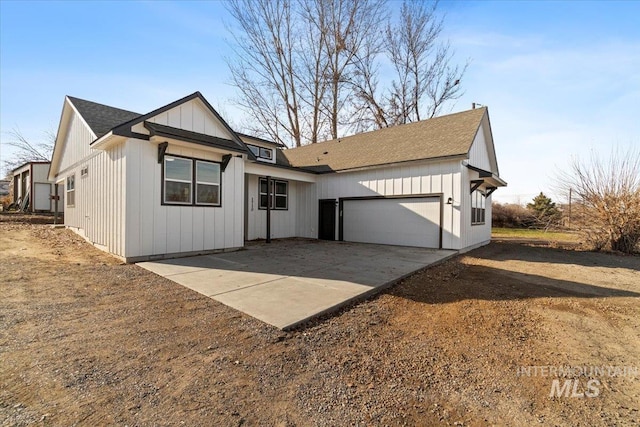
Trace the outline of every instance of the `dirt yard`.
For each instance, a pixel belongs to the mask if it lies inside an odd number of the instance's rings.
[[[330,425],[638,425],[640,421],[640,374],[629,367],[640,368],[640,258],[590,253],[532,244],[499,241],[411,277],[377,297],[292,332],[282,332],[133,265],[125,265],[88,245],[69,231],[3,220],[0,224],[0,419],[3,425]],[[613,376],[586,372],[569,374],[577,393],[594,397],[549,397],[555,376],[541,368],[534,374],[530,367],[628,367]],[[590,389],[587,380],[600,381]]]

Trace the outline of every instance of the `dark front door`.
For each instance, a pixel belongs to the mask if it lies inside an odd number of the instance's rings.
[[[336,212],[336,201],[332,199],[328,200],[319,200],[319,229],[318,238],[325,240],[335,240]]]

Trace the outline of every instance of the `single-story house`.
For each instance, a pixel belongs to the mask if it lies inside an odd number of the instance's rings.
[[[491,193],[505,184],[499,174],[487,107],[291,149],[267,140],[235,132],[198,91],[144,115],[68,96],[65,100],[48,178],[65,186],[65,225],[85,237],[89,242],[129,262],[242,248],[247,240],[297,237],[448,249],[464,251],[490,242]]]
[[[50,162],[38,161],[31,161],[23,164],[12,171],[13,181],[13,202],[16,207],[21,210],[31,212],[55,212],[56,206],[55,200],[56,190],[55,181],[49,180],[48,176],[49,174]],[[64,201],[61,196],[58,200],[58,212],[64,212]]]

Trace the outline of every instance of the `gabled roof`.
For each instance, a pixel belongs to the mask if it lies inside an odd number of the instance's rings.
[[[236,133],[218,113],[198,90],[192,94],[164,106],[143,115],[139,115],[127,121],[120,123],[111,129],[114,135],[131,136],[131,127],[139,123],[144,123],[147,119],[167,111],[196,98],[200,100],[211,113],[231,135],[231,140],[235,145],[235,149],[244,153],[248,153],[250,158],[256,159],[244,143]],[[142,135],[135,135],[138,137]],[[95,140],[92,144],[96,142]]]
[[[125,122],[141,116],[141,114],[109,106],[78,98],[67,96],[67,97],[94,133],[98,139],[107,133],[113,128]]]
[[[305,168],[321,172],[345,170],[418,160],[466,156],[468,153],[484,117],[487,113],[486,107],[480,108],[421,121],[354,135],[325,142],[308,145],[283,151],[291,166]]]

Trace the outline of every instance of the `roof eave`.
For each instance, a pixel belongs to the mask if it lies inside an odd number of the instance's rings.
[[[121,135],[116,134],[112,131],[109,131],[108,133],[93,141],[90,145],[91,149],[105,150],[111,147],[115,144],[122,141],[126,140],[126,137]]]

